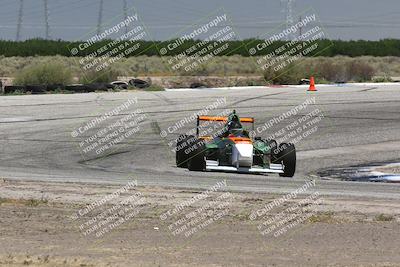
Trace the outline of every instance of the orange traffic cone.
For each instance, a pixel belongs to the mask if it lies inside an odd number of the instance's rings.
[[[314,77],[312,75],[310,78],[310,85],[308,91],[317,91],[315,85]]]

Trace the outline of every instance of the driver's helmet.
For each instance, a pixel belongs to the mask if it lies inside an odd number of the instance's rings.
[[[233,116],[231,120],[229,121],[227,126],[229,133],[234,135],[235,136],[241,135],[243,133],[243,129],[238,117],[239,116]]]

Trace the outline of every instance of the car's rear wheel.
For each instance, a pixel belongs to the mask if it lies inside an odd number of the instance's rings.
[[[190,154],[190,156],[187,162],[187,166],[190,171],[204,171],[206,167],[205,154],[205,146],[203,142],[204,141],[198,140],[192,145],[193,150]]]
[[[177,138],[176,153],[176,163],[177,167],[185,168],[187,167],[187,163],[190,155],[190,147],[192,143],[192,146],[195,138],[195,137],[191,135],[180,135],[178,139]]]
[[[284,173],[279,174],[282,177],[293,177],[295,172],[296,166],[296,150],[294,144],[289,143],[289,144],[285,143],[281,143],[279,147],[280,152],[279,153],[278,160],[282,162],[284,169]]]

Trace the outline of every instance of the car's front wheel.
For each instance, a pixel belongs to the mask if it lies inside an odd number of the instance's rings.
[[[177,138],[177,143],[175,151],[176,155],[176,163],[177,167],[186,168],[189,159],[190,153],[190,148],[194,141],[195,137],[191,135],[180,135],[178,139]]]
[[[203,171],[206,169],[205,150],[206,149],[204,144],[202,140],[197,140],[193,146],[193,149],[191,153],[187,162],[187,166],[190,171]]]
[[[282,177],[293,177],[295,172],[296,166],[296,150],[294,144],[289,143],[289,144],[285,143],[281,143],[279,147],[279,153],[278,160],[282,162],[284,169],[284,173],[280,173],[281,178]]]

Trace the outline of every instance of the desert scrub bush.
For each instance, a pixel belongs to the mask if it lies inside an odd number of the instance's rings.
[[[45,85],[62,84],[66,84],[71,83],[72,79],[72,74],[70,70],[63,64],[59,63],[42,63],[37,65],[30,65],[26,67],[16,75],[14,82],[15,85]]]
[[[342,82],[353,81],[360,82],[371,81],[375,73],[375,71],[371,64],[367,58],[363,59],[351,59],[347,57],[336,57],[338,58],[327,59],[323,59],[317,63],[316,70],[316,76],[325,80],[333,82]]]
[[[347,71],[347,66],[342,63],[338,62],[334,62],[331,60],[327,60],[316,65],[317,72],[316,76],[319,78],[325,79],[325,80],[333,82],[337,82],[348,81],[350,77]]]
[[[44,198],[38,199],[18,199],[4,198],[0,198],[0,206],[3,204],[26,205],[24,206],[36,207],[40,205],[43,205],[48,204],[48,200]]]
[[[172,74],[169,67],[167,62],[170,57],[161,58],[157,56],[138,56],[136,57],[124,58],[117,62],[114,67],[121,72],[121,75],[131,76],[135,76],[151,74],[155,75]]]
[[[380,215],[376,215],[374,219],[375,221],[384,222],[389,222],[395,220],[395,219],[392,215],[378,214]]]
[[[375,73],[374,69],[371,65],[366,59],[353,59],[348,57],[344,57],[328,58],[320,57],[318,58],[309,58],[303,61],[300,65],[300,70],[303,76],[308,77],[313,76],[321,82],[327,83],[328,82],[344,82],[353,81],[360,82],[371,81]]]
[[[237,55],[233,55],[231,56],[227,56],[215,57],[211,59],[207,65],[208,65],[210,69],[210,73],[215,74],[227,76],[242,75],[249,75],[247,74],[255,75],[259,74],[260,76],[261,71],[256,64],[254,58],[248,57],[244,57]]]
[[[298,83],[302,78],[307,77],[308,77],[306,73],[298,66],[300,65],[297,65],[291,64],[281,69],[276,71],[272,68],[269,68],[265,71],[264,76],[265,80],[273,84],[298,84]]]
[[[348,57],[340,57],[336,58],[310,58],[304,59],[300,62],[296,62],[280,70],[275,71],[270,67],[264,74],[265,79],[274,84],[297,84],[300,79],[313,76],[321,82],[342,82],[353,81],[360,82],[371,81],[375,73],[374,69],[366,60],[356,59],[352,59]]]
[[[338,221],[334,218],[334,214],[335,213],[327,211],[329,212],[324,212],[316,214],[314,214],[310,217],[309,217],[308,221],[311,223],[334,223]]]
[[[147,91],[165,91],[165,88],[162,87],[157,85],[151,84],[153,85],[151,85],[143,90]]]
[[[347,72],[348,65],[354,61],[369,65],[375,72],[374,76],[391,77],[400,77],[400,57],[381,57],[365,56],[354,58],[346,56],[324,57],[317,57],[303,58],[294,64],[299,65],[301,72],[301,78],[309,78],[310,75],[314,76],[318,81],[325,80],[333,82],[342,81],[359,80],[360,77],[352,77]],[[214,57],[205,63],[204,67],[185,75],[192,75],[196,76],[200,75],[221,76],[262,76],[263,73],[256,61],[259,57],[245,57],[238,55]],[[180,71],[173,71],[168,61],[171,57],[146,56],[142,55],[135,57],[124,58],[114,63],[111,68],[121,76],[169,76],[178,75]],[[73,74],[77,83],[82,73],[82,67],[79,63],[80,57],[46,56],[22,57],[8,57],[0,56],[0,76],[7,76],[11,77],[22,70],[30,66],[35,66],[45,64],[62,64],[68,68]],[[360,64],[356,64],[352,67],[360,68]],[[365,79],[365,74],[360,78]],[[370,75],[366,75],[368,80]]]
[[[349,76],[351,80],[355,81],[360,82],[370,81],[372,78],[375,72],[373,68],[367,63],[363,62],[359,60],[356,60],[349,62],[346,67],[347,67],[347,71]]]
[[[371,80],[376,83],[392,82],[393,82],[393,79],[391,77],[383,76],[383,77],[382,76],[378,77],[375,77]]]
[[[185,67],[180,68],[177,73],[181,76],[209,76],[210,73],[207,67],[207,63],[202,63],[204,64],[199,64],[199,65],[193,68],[191,68],[187,70],[185,70]],[[191,62],[190,60],[189,62]]]
[[[83,72],[79,79],[80,83],[86,84],[93,83],[109,83],[118,79],[119,74],[120,75],[119,71],[118,71],[114,69],[108,69],[99,71],[92,70],[94,71]]]

